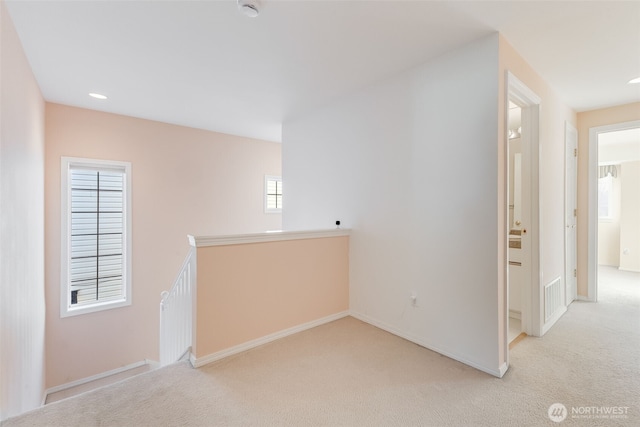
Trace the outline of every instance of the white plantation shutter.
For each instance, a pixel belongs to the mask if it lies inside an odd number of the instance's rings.
[[[80,314],[73,311],[88,312],[115,306],[129,305],[130,295],[128,276],[128,187],[127,166],[116,167],[110,162],[85,163],[80,161],[73,162],[67,161],[66,178],[67,234],[67,260],[63,261],[65,293],[62,303],[62,315]]]
[[[282,181],[281,177],[271,176],[265,176],[265,212],[280,212],[282,209]]]
[[[123,277],[123,257],[124,241],[123,216],[124,200],[124,174],[120,172],[85,170],[71,168],[71,259],[70,290],[72,294],[72,304],[83,304],[110,301],[124,298]]]

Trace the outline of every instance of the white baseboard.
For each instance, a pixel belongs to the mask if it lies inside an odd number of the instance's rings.
[[[500,378],[502,378],[507,371],[508,370],[508,366],[506,362],[502,364],[499,369],[500,374]]]
[[[546,322],[544,324],[542,328],[541,335],[542,336],[548,332],[551,328],[567,311],[567,307],[565,306],[561,306],[553,316]]]
[[[193,367],[197,368],[216,361],[251,349],[259,346],[285,337],[318,326],[349,316],[349,311],[344,311],[332,315],[296,326],[255,339],[202,357],[197,358],[191,353],[190,360]]]
[[[159,362],[146,359],[145,360],[137,362],[118,368],[98,374],[53,387],[45,390],[43,401],[43,406],[46,401],[48,395],[75,387],[81,385],[117,374],[143,366],[148,365],[153,369],[160,367]]]
[[[509,317],[515,319],[521,320],[521,312],[516,310],[509,310]]]
[[[457,361],[491,375],[500,378],[503,376],[506,371],[506,364],[496,369],[487,368],[465,358],[443,349],[425,342],[417,337],[402,332],[384,323],[378,321],[368,316],[352,311],[351,316],[400,337],[443,355]]]
[[[151,359],[145,359],[146,364],[149,365],[149,366],[152,370],[157,369],[161,367],[161,365],[159,361],[149,360]]]

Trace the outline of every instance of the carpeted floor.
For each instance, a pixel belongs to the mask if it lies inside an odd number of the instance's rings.
[[[185,362],[143,374],[116,384],[51,404],[3,423],[3,427],[32,426],[461,426],[534,426],[557,425],[596,426],[639,426],[640,420],[640,274],[601,270],[599,303],[574,302],[553,329],[542,338],[526,338],[511,351],[511,367],[503,379],[497,379],[352,318],[346,318],[286,338],[199,369],[192,369]],[[553,423],[548,416],[548,408],[555,403],[563,403],[569,414],[562,423]]]

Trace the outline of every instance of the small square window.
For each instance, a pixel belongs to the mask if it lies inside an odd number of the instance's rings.
[[[282,180],[280,176],[265,176],[265,213],[282,213]]]

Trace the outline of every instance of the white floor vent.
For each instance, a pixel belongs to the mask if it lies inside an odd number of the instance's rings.
[[[562,305],[562,301],[563,297],[562,292],[562,284],[561,277],[559,277],[553,281],[545,286],[545,299],[544,303],[545,309],[545,322],[549,320],[557,311]]]

